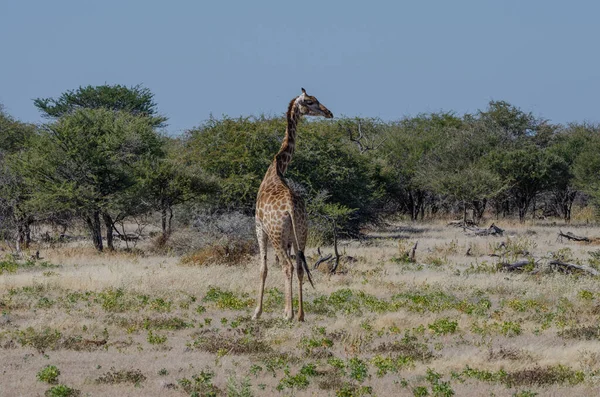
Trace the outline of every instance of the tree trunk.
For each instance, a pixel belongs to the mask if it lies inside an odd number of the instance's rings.
[[[28,218],[25,224],[25,233],[24,240],[25,248],[29,248],[31,243],[31,225],[32,223],[31,219]]]
[[[103,246],[101,230],[100,212],[96,211],[86,217],[86,222],[90,231],[92,240],[94,246],[99,252],[103,252]]]
[[[169,209],[169,214],[167,231],[169,236],[172,232],[172,224],[173,214],[172,207],[169,206],[168,211]]]
[[[110,251],[114,251],[113,232],[113,222],[111,216],[108,214],[104,213],[103,218],[105,223],[106,233],[106,239],[107,247]]]
[[[30,227],[31,221],[30,217],[26,216],[16,218],[17,228],[17,242],[19,245],[19,250],[23,248],[28,250],[31,240],[31,236]]]
[[[479,224],[482,218],[486,208],[487,203],[487,199],[484,198],[483,200],[473,200],[472,205],[473,203],[473,221],[475,224]]]
[[[565,223],[570,223],[571,219],[571,215],[572,207],[574,201],[576,197],[578,192],[576,191],[568,191],[564,196],[561,203]]]
[[[166,241],[167,235],[167,210],[166,206],[163,205],[161,209],[161,219],[162,233],[163,239],[165,239]]]
[[[410,190],[409,193],[409,205],[411,216],[411,221],[415,222],[417,219],[418,211],[416,201],[414,196],[412,192]]]
[[[527,211],[527,207],[528,207],[527,203],[523,202],[519,202],[518,204],[519,218],[520,223],[524,223],[525,222],[525,218]]]
[[[22,228],[20,224],[18,227],[16,238],[15,241],[15,245],[16,255],[21,256],[21,241],[22,235],[21,230]]]

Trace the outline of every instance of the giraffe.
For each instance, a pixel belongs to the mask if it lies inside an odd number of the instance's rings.
[[[314,287],[304,254],[307,235],[307,223],[304,203],[300,195],[290,189],[284,178],[285,173],[294,153],[297,124],[302,116],[322,116],[330,119],[334,115],[313,96],[308,95],[302,87],[302,94],[290,101],[287,112],[287,126],[285,136],[280,149],[270,165],[260,186],[257,197],[255,221],[261,261],[260,272],[260,283],[257,306],[253,318],[258,319],[262,312],[264,289],[267,272],[267,241],[271,241],[276,257],[276,265],[282,260],[285,279],[285,305],[284,316],[289,320],[293,319],[292,284],[294,267],[290,253],[292,245],[296,256],[296,271],[298,279],[298,306],[297,321],[304,321],[302,290],[304,272],[306,271],[310,284]]]

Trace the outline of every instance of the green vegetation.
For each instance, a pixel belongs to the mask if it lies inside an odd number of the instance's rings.
[[[57,384],[58,382],[58,376],[59,376],[61,372],[60,371],[56,366],[52,365],[48,365],[41,370],[37,373],[37,379],[40,381],[45,382],[51,384]]]
[[[62,384],[59,384],[49,389],[44,393],[45,397],[77,397],[81,395],[81,392],[78,390]]]
[[[0,213],[3,217],[2,233],[16,237],[17,252],[30,244],[32,224],[49,223],[69,227],[77,217],[86,224],[96,249],[114,249],[113,233],[123,238],[129,248],[130,241],[121,224],[157,212],[162,232],[156,246],[165,248],[173,230],[174,213],[180,209],[195,212],[184,223],[191,224],[196,216],[235,211],[252,214],[256,192],[270,161],[278,149],[286,126],[283,117],[211,118],[178,138],[159,133],[168,118],[159,115],[151,90],[141,86],[102,85],[82,87],[62,93],[58,98],[38,98],[33,103],[51,122],[40,127],[22,124],[0,109]],[[414,220],[443,212],[479,223],[486,210],[497,217],[517,216],[523,222],[527,216],[560,216],[569,222],[576,197],[600,207],[599,163],[596,154],[600,147],[599,126],[588,124],[553,125],[504,101],[491,101],[486,109],[460,116],[451,112],[424,114],[389,122],[374,119],[344,118],[332,122],[327,120],[305,121],[299,126],[298,147],[287,174],[293,188],[304,194],[311,220],[312,242],[318,245],[339,235],[357,234],[361,226],[378,221],[383,215],[405,214]],[[204,245],[216,253],[226,246],[221,258],[228,258],[231,247],[248,253],[247,248],[228,242],[225,246],[212,242]],[[0,270],[12,271],[13,267],[5,264]]]
[[[184,392],[191,396],[205,396],[210,397],[212,396],[217,397],[219,389],[213,385],[212,380],[215,374],[212,370],[208,369],[207,370],[203,370],[197,375],[192,376],[192,379],[183,378],[178,380],[178,384]]]

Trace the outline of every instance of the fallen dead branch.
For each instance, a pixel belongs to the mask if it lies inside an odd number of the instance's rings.
[[[505,231],[494,224],[492,224],[489,228],[485,229],[474,227],[463,226],[464,232],[468,231],[472,232],[475,236],[502,236],[504,232]]]
[[[561,243],[563,238],[567,238],[569,240],[581,242],[588,242],[592,241],[588,238],[583,236],[578,236],[574,234],[571,232],[564,233],[559,228],[558,240],[559,239],[560,239]]]
[[[525,270],[522,268],[533,263],[529,260],[522,260],[512,263],[501,263],[498,265],[502,267],[502,270],[510,272],[516,271],[520,271]]]
[[[560,271],[570,273],[576,271],[582,271],[590,274],[596,276],[600,275],[600,272],[592,268],[587,266],[568,263],[558,260],[553,260],[548,263],[550,267]]]
[[[411,250],[409,258],[410,262],[416,262],[416,256],[415,258],[416,250],[418,245],[418,241],[417,241]]]
[[[332,254],[329,254],[325,256],[324,257],[321,253],[320,247],[318,247],[317,250],[319,257],[319,258],[315,263],[313,267],[315,269],[317,269],[320,265],[321,263],[329,261],[333,256]]]

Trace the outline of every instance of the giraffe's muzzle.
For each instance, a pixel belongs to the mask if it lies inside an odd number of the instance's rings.
[[[331,111],[321,104],[319,104],[319,107],[325,118],[333,118],[333,114]]]

